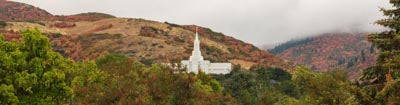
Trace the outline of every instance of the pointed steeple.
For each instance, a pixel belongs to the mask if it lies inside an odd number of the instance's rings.
[[[194,42],[193,48],[194,47],[192,52],[192,56],[190,58],[191,61],[203,61],[203,56],[202,58],[200,47],[200,43],[197,30],[197,28],[196,26],[196,30]]]
[[[194,44],[194,51],[197,50],[200,52],[200,42],[198,36],[197,28],[196,26],[196,30]]]

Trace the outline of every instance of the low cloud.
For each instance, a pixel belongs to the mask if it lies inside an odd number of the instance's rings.
[[[234,37],[256,45],[271,44],[280,43],[291,39],[329,32],[374,32],[382,30],[382,28],[372,23],[376,20],[382,18],[382,14],[379,11],[379,7],[388,7],[388,0],[15,0],[20,2],[24,2],[47,10],[53,14],[62,14],[66,15],[84,12],[99,12],[108,13],[120,17],[142,18],[159,21],[166,21],[179,24],[195,24],[211,28],[216,31],[221,32]]]

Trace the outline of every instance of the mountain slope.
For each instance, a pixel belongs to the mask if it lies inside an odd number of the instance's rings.
[[[36,28],[48,35],[52,41],[54,50],[58,51],[66,56],[76,60],[87,59],[93,59],[111,53],[119,53],[127,55],[137,60],[148,63],[177,62],[184,59],[188,59],[191,53],[195,27],[194,25],[178,25],[165,22],[166,23],[141,19],[125,18],[117,18],[110,15],[98,13],[87,13],[70,16],[54,16],[48,19],[36,20],[34,22],[14,21],[7,21],[7,26],[0,28],[0,32],[5,34],[8,39],[19,38],[15,34],[21,30]],[[268,52],[259,49],[252,45],[225,35],[224,34],[215,32],[207,28],[199,27],[199,32],[203,54],[204,58],[216,62],[230,62],[234,64],[242,66],[244,68],[249,68],[254,65],[274,66],[289,69],[291,65],[285,62],[281,59]],[[100,17],[96,19],[90,18],[81,18],[83,16]],[[20,18],[23,19],[30,19],[28,18]],[[79,17],[78,19],[73,17]]]
[[[362,70],[375,64],[377,57],[377,49],[372,46],[370,42],[368,42],[366,38],[366,34],[360,34],[338,33],[331,33],[322,35],[319,36],[306,38],[298,40],[293,40],[278,46],[270,50],[284,59],[290,60],[296,64],[301,65],[305,65],[317,71],[325,72],[337,69],[343,70],[349,73],[350,79],[356,79],[360,74]]]
[[[0,21],[12,21],[31,20],[38,20],[51,18],[53,15],[44,10],[40,9],[30,5],[22,3],[12,2],[13,1],[0,0]]]
[[[63,15],[54,15],[44,10],[34,6],[23,3],[16,2],[3,0],[0,0],[0,21],[24,21],[28,22],[43,21],[53,20],[54,21],[95,21],[108,18],[114,18],[116,17],[108,14],[92,12],[78,14],[65,16]]]

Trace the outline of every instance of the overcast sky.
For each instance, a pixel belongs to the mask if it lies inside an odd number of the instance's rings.
[[[99,12],[111,14],[120,17],[141,18],[163,22],[165,21],[185,25],[194,24],[210,28],[214,30],[256,45],[272,44],[281,43],[291,39],[329,32],[357,32],[364,31],[373,32],[383,30],[372,23],[383,16],[379,11],[379,7],[388,7],[387,0],[14,0],[17,1],[27,3],[41,8],[46,10],[53,14],[60,15],[64,15],[75,14],[85,12]]]

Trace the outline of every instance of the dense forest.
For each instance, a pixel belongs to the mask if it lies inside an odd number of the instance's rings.
[[[8,40],[0,34],[0,105],[58,105],[62,104],[79,105],[202,105],[400,105],[400,35],[399,31],[400,13],[400,0],[389,0],[395,8],[382,10],[387,18],[376,22],[390,29],[380,33],[369,35],[369,40],[381,50],[376,65],[364,70],[360,81],[350,82],[345,73],[339,70],[325,73],[317,73],[305,67],[297,66],[291,74],[282,68],[259,66],[255,65],[248,70],[244,70],[239,66],[235,66],[231,73],[224,75],[210,75],[202,73],[197,74],[187,73],[183,70],[170,68],[162,65],[139,62],[123,54],[112,53],[93,60],[81,60],[77,61],[64,57],[53,50],[50,40],[37,29],[27,30],[19,32],[22,36],[18,39]]]
[[[275,68],[253,67],[251,72],[241,70],[240,67],[235,67],[234,71],[226,75],[208,75],[201,73],[197,75],[155,64],[151,65],[146,65],[135,61],[126,56],[118,54],[110,54],[93,61],[75,61],[65,58],[58,53],[53,51],[48,38],[40,33],[38,30],[28,30],[20,33],[24,36],[21,40],[5,41],[3,36],[0,41],[1,48],[0,53],[1,75],[0,84],[1,82],[0,90],[1,104],[114,104],[118,104],[122,105],[129,104],[151,105],[156,104],[193,105],[234,104],[248,105],[251,104],[311,104],[366,104],[374,101],[371,97],[359,87],[350,83],[345,77],[343,73],[337,72],[326,74],[315,73],[308,69],[300,66],[293,75],[279,68]]]
[[[48,38],[40,33],[38,30],[28,30],[20,33],[24,36],[21,40],[6,41],[1,36],[0,43],[1,47],[0,54],[0,64],[1,69],[0,90],[1,104],[117,104],[122,105],[129,104],[152,105],[156,104],[191,105],[237,104],[240,105],[270,105],[274,104],[281,105],[308,105],[312,104],[318,105],[322,104],[333,105],[339,104],[344,105],[352,104],[356,105],[397,104],[399,100],[399,80],[395,80],[392,76],[385,74],[385,80],[378,80],[379,84],[352,83],[347,79],[345,73],[338,71],[327,73],[317,73],[305,67],[297,67],[295,72],[291,74],[280,68],[268,68],[254,66],[250,71],[246,71],[239,69],[242,67],[235,67],[231,73],[226,75],[209,75],[202,73],[196,75],[184,72],[184,70],[177,70],[157,64],[147,65],[135,61],[126,56],[119,54],[110,54],[93,61],[75,61],[65,58],[58,53],[53,51]],[[371,78],[370,75],[366,74],[364,78]],[[370,73],[369,69],[366,73]]]

